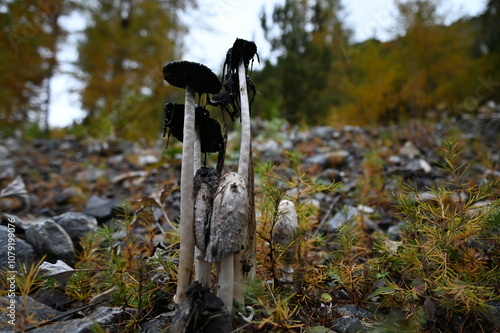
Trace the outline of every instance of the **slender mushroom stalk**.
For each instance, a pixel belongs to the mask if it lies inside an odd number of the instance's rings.
[[[214,199],[210,231],[210,240],[207,246],[206,257],[207,261],[213,263],[220,263],[219,284],[218,296],[224,303],[229,314],[232,313],[235,283],[234,264],[234,254],[242,251],[243,241],[243,225],[247,212],[246,206],[248,201],[248,196],[244,181],[239,174],[232,172],[223,176]]]
[[[163,67],[163,73],[164,79],[170,84],[174,86],[186,89],[185,98],[183,133],[183,148],[181,174],[181,204],[180,247],[177,292],[174,301],[178,304],[184,300],[186,292],[190,284],[193,271],[194,254],[195,250],[194,223],[194,206],[193,189],[194,165],[195,121],[195,92],[202,93],[218,93],[223,86],[217,77],[210,69],[203,65],[186,61],[179,62],[172,62]]]
[[[286,200],[282,200],[278,207],[278,218],[273,228],[273,237],[272,239],[273,243],[280,245],[284,250],[284,262],[281,267],[282,275],[281,281],[284,283],[293,283],[293,278],[292,273],[294,272],[293,265],[295,254],[295,249],[292,245],[293,240],[298,228],[298,219],[293,202]]]
[[[181,174],[181,212],[180,216],[181,222],[180,249],[178,275],[178,282],[176,294],[176,302],[181,303],[185,297],[185,293],[191,283],[192,267],[194,259],[194,235],[192,231],[194,227],[194,211],[193,188],[194,160],[195,123],[194,100],[194,91],[192,87],[187,84],[185,98],[185,114],[183,132],[183,148]]]
[[[241,39],[237,39],[233,46],[231,53],[232,62],[231,66],[237,65],[241,113],[241,136],[240,153],[238,167],[238,173],[245,182],[248,193],[248,198],[253,200],[253,174],[249,175],[249,170],[253,170],[250,165],[251,161],[251,136],[250,113],[250,107],[248,97],[246,69],[250,60],[256,53],[257,49],[255,43],[247,41]],[[235,255],[235,282],[236,288],[234,292],[234,297],[237,303],[244,305],[244,298],[243,285],[245,277],[245,268],[244,270],[245,257],[243,251]],[[246,242],[252,242],[255,238],[248,234],[254,232],[255,228],[250,225],[252,218],[252,213],[249,208],[254,206],[248,200],[245,208],[247,209],[244,232]],[[250,253],[255,248],[254,244],[246,244],[246,247],[250,248]]]

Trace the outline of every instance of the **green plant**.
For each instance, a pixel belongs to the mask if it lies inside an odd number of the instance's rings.
[[[341,287],[347,292],[352,302],[360,305],[365,301],[365,297],[371,290],[374,281],[378,278],[382,277],[384,273],[379,270],[381,263],[379,258],[372,256],[371,245],[372,241],[365,231],[362,225],[362,221],[355,220],[344,224],[339,228],[335,235],[333,247],[334,248],[327,262],[327,275],[332,280],[334,288]]]
[[[154,222],[152,207],[156,207],[156,201],[150,198],[145,198],[137,204],[141,206],[133,217],[130,213],[130,207],[126,209],[127,213],[119,219],[115,219],[112,223],[100,227],[97,233],[87,234],[81,241],[82,250],[78,255],[79,260],[75,267],[77,271],[71,276],[66,291],[69,296],[83,301],[94,302],[99,295],[110,294],[109,300],[114,306],[130,307],[136,309],[131,320],[127,324],[123,331],[133,331],[135,326],[158,309],[158,299],[163,298],[172,301],[175,292],[177,273],[177,261],[178,251],[173,249],[177,242],[178,236],[168,237],[173,241],[171,246],[164,250],[156,249],[155,240],[158,230]]]
[[[296,318],[298,313],[309,318],[319,300],[318,290],[327,288],[324,284],[327,279],[322,266],[316,266],[317,262],[322,260],[323,253],[318,249],[326,244],[321,234],[317,232],[318,217],[318,207],[313,204],[314,195],[321,192],[330,193],[340,190],[342,184],[338,183],[324,184],[310,178],[300,166],[301,156],[298,152],[290,151],[288,155],[290,163],[286,168],[290,169],[291,177],[282,176],[278,166],[265,162],[256,166],[256,172],[259,191],[257,195],[258,216],[257,221],[257,279],[248,283],[246,304],[250,304],[257,309],[255,321],[259,329],[266,327],[275,331],[287,331],[301,327],[305,323],[298,323]],[[298,219],[298,229],[292,240],[286,247],[274,242],[273,237],[274,228],[279,218],[279,204],[284,199],[294,202]],[[285,259],[289,254],[289,248],[294,248],[295,256],[293,262],[296,278],[293,283],[284,283],[280,279],[281,275],[280,270]]]
[[[4,292],[9,295],[9,299],[13,299],[11,297],[10,285],[3,285],[9,281],[15,273],[15,288],[16,286],[15,294],[20,295],[22,301],[20,305],[15,305],[18,310],[16,313],[15,326],[14,326],[18,332],[24,332],[29,328],[39,324],[34,318],[33,314],[28,314],[26,310],[27,302],[29,296],[44,287],[46,283],[44,278],[40,272],[40,266],[45,258],[42,258],[37,262],[29,266],[19,263],[18,271],[14,273],[6,270],[1,270],[0,275],[2,283],[2,295]]]
[[[404,225],[400,241],[381,240],[376,246],[378,253],[383,259],[387,273],[382,280],[387,285],[377,290],[367,297],[382,296],[384,306],[401,306],[407,313],[407,317],[414,317],[423,311],[427,323],[421,323],[421,328],[439,325],[446,327],[459,316],[463,319],[460,324],[460,330],[473,329],[482,329],[480,320],[476,320],[488,314],[490,307],[488,303],[499,300],[500,240],[498,231],[500,227],[499,215],[500,205],[499,191],[500,177],[494,177],[478,184],[466,180],[469,167],[461,158],[462,147],[455,141],[444,142],[441,152],[443,162],[442,166],[449,178],[430,187],[425,195],[417,189],[415,184],[409,184],[397,197]]]

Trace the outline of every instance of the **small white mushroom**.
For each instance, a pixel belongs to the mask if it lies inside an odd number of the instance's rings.
[[[227,311],[231,314],[232,310],[234,294],[234,254],[242,251],[243,241],[243,234],[245,217],[247,212],[248,199],[247,190],[244,182],[239,174],[232,172],[223,176],[214,199],[212,216],[210,230],[210,240],[207,246],[206,253],[206,260],[212,263],[216,263],[220,262],[219,283],[218,297],[224,302]]]
[[[273,228],[273,236],[272,240],[274,244],[278,244],[285,250],[284,255],[284,261],[281,267],[282,275],[281,281],[285,283],[292,283],[293,279],[292,275],[294,271],[293,267],[293,263],[295,255],[295,249],[292,243],[298,228],[298,219],[293,201],[287,200],[282,200],[278,207],[278,218]]]

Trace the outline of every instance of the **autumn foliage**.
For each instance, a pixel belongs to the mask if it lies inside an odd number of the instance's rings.
[[[252,114],[267,118],[282,117],[293,123],[310,125],[375,124],[400,122],[412,118],[436,118],[444,116],[459,116],[475,110],[489,100],[500,102],[500,41],[500,0],[489,0],[483,12],[474,17],[452,17],[445,11],[451,4],[443,0],[397,0],[391,20],[395,21],[389,39],[384,41],[373,38],[355,41],[341,0],[287,1],[276,4],[273,11],[261,14],[261,26],[272,50],[272,58],[263,57],[261,65],[255,67],[253,75],[259,95],[259,103],[255,103]],[[11,136],[16,129],[25,130],[35,127],[47,130],[51,79],[64,69],[81,83],[77,91],[85,116],[83,122],[73,128],[75,134],[106,137],[121,137],[134,140],[158,138],[161,128],[161,110],[165,100],[176,100],[179,96],[161,81],[161,68],[166,62],[182,58],[187,27],[179,20],[179,13],[197,2],[139,0],[86,2],[73,0],[12,0],[0,5],[0,27],[4,33],[0,37],[0,133]],[[69,37],[77,41],[77,60],[72,64],[61,64],[57,55]],[[68,31],[61,21],[81,17],[86,22],[82,31]]]

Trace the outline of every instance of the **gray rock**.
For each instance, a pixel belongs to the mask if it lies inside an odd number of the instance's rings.
[[[14,323],[17,325],[22,325],[21,306],[24,304],[27,317],[28,316],[32,316],[31,321],[39,323],[45,322],[62,315],[63,313],[53,309],[42,303],[38,302],[31,297],[27,297],[23,303],[23,296],[15,296],[13,297],[5,296],[0,298],[0,306],[3,308],[7,308],[8,311],[2,311],[0,314],[0,332],[20,332],[14,325],[10,323]],[[15,309],[11,314],[8,307],[14,305]],[[36,329],[30,332],[40,332]],[[8,322],[14,319],[14,322]],[[58,332],[53,330],[49,332]],[[15,313],[15,317],[11,315]],[[28,329],[27,325],[24,329]]]
[[[28,228],[30,224],[26,221],[13,214],[3,213],[2,221],[5,226],[9,223],[14,225],[18,234],[21,230],[23,232]]]
[[[497,328],[500,328],[500,302],[488,302],[487,304],[489,308],[489,312],[485,312],[484,316],[487,321],[493,326]]]
[[[335,331],[341,333],[357,333],[362,332],[364,331],[364,327],[361,321],[357,318],[341,317],[333,322],[333,326],[331,328]]]
[[[104,331],[111,333],[118,333],[123,330],[122,323],[124,324],[130,317],[131,314],[136,313],[136,310],[110,307],[98,307],[94,312],[85,318],[68,320],[60,322],[33,330],[32,332],[37,333],[69,332],[74,333],[83,333],[94,332],[97,327]]]
[[[108,164],[113,166],[117,166],[123,163],[125,156],[122,154],[117,154],[119,155],[115,155],[108,157],[107,162]]]
[[[331,139],[340,137],[340,133],[333,128],[328,126],[317,126],[312,128],[311,127],[310,133],[312,137],[316,137],[321,139],[325,141]]]
[[[411,161],[405,166],[403,166],[399,167],[400,172],[405,176],[422,175],[428,174],[432,171],[432,167],[431,166],[428,162],[423,159],[416,159]]]
[[[61,260],[59,260],[54,264],[45,261],[39,266],[40,271],[43,275],[48,277],[52,277],[57,280],[62,290],[64,290],[71,275],[74,271],[74,269]]]
[[[399,241],[402,233],[401,229],[405,222],[400,222],[395,225],[391,226],[387,229],[387,233],[391,241]]]
[[[164,314],[158,316],[153,319],[146,322],[142,325],[141,326],[141,333],[149,333],[166,332],[166,330],[170,325],[172,318],[169,316],[167,316]]]
[[[116,201],[109,199],[104,199],[94,195],[89,198],[83,213],[87,214],[96,218],[99,223],[102,223],[112,217],[113,208],[116,206]]]
[[[35,252],[39,257],[46,255],[46,260],[50,262],[54,263],[59,259],[71,265],[74,263],[75,257],[75,250],[71,238],[65,230],[58,224],[51,220],[48,220],[44,222],[31,225],[26,231],[26,239],[28,243],[32,245]]]
[[[137,162],[139,166],[146,166],[154,164],[159,162],[159,158],[157,156],[149,154],[150,155],[140,155]]]
[[[107,174],[106,170],[100,169],[94,167],[90,167],[78,174],[77,177],[78,180],[84,182],[89,183],[97,181],[98,179],[106,176]]]
[[[261,159],[266,160],[272,161],[276,161],[280,159],[282,154],[283,149],[280,146],[275,140],[269,140],[259,143],[254,144],[254,149],[262,153]]]
[[[317,154],[307,158],[303,161],[306,166],[319,165],[325,168],[336,168],[341,166],[345,164],[347,159],[349,155],[349,152],[344,150],[338,150],[334,151],[325,153]]]
[[[354,317],[354,318],[363,319],[374,319],[374,315],[370,312],[356,305],[352,304],[348,304],[344,305],[339,305],[334,307],[333,309],[338,312],[343,316]]]
[[[96,218],[92,216],[83,213],[75,212],[69,212],[53,217],[53,221],[60,225],[68,234],[71,238],[74,243],[78,245],[78,242],[86,233],[97,230],[98,224]]]
[[[340,210],[330,219],[326,222],[327,227],[329,232],[333,232],[337,230],[341,227],[346,223],[353,220],[354,218],[358,213],[357,209],[355,207],[349,206],[345,206]]]
[[[402,160],[399,156],[395,155],[392,155],[388,157],[387,160],[388,163],[394,165],[399,165],[402,161]]]
[[[76,187],[67,187],[56,193],[54,200],[55,200],[56,204],[60,205],[66,203],[81,193],[80,189]]]
[[[16,271],[18,268],[17,263],[20,262],[29,266],[34,262],[34,258],[35,256],[33,247],[29,244],[23,240],[16,237],[12,238],[16,241],[11,244],[15,244],[15,267],[9,267],[9,253],[7,245],[8,244],[9,232],[14,231],[3,225],[0,225],[0,268],[6,268],[9,270]]]
[[[15,177],[16,173],[14,168],[15,164],[15,160],[6,158],[4,159],[0,159],[0,179],[8,178],[12,178]]]
[[[0,191],[0,198],[13,198],[17,199],[21,203],[23,208],[29,208],[30,204],[29,195],[24,182],[20,176],[17,176],[14,180],[10,182],[7,186]]]
[[[349,301],[350,299],[350,298],[347,292],[343,289],[338,289],[340,290],[334,290],[332,293],[336,300],[340,300]]]
[[[1,145],[0,146],[0,160],[3,160],[7,158],[10,154],[10,152],[5,146]]]

